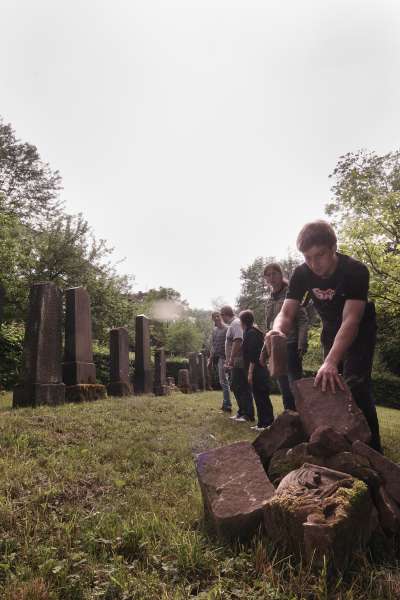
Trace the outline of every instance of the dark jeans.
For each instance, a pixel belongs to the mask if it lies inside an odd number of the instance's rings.
[[[272,424],[274,420],[273,409],[269,394],[269,389],[268,372],[266,368],[256,366],[253,375],[253,383],[252,390],[257,410],[258,420],[257,427],[266,427]]]
[[[250,387],[247,380],[246,372],[244,368],[234,367],[232,370],[231,389],[236,399],[238,406],[238,416],[242,416],[247,419],[253,421],[254,419],[254,410],[253,399]]]
[[[289,342],[287,345],[288,367],[288,374],[278,378],[278,383],[281,391],[284,409],[287,410],[296,410],[294,397],[291,388],[292,382],[302,378],[302,359],[299,355],[297,342]]]
[[[374,320],[368,323],[363,324],[355,340],[347,352],[341,365],[339,365],[339,370],[342,374],[345,381],[349,387],[356,403],[363,413],[367,421],[371,431],[371,447],[377,451],[382,452],[377,414],[374,400],[372,394],[371,376],[373,357],[376,341],[376,324]],[[336,333],[336,329],[324,324],[321,339],[324,351],[324,357],[326,357],[332,346]]]

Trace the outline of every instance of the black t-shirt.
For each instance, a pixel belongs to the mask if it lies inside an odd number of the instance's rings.
[[[348,256],[338,253],[338,259],[337,268],[329,278],[322,278],[314,274],[310,268],[304,263],[295,269],[289,283],[287,298],[302,301],[306,293],[309,292],[316,309],[320,316],[324,325],[333,325],[340,326],[342,319],[343,308],[346,300],[360,300],[368,302],[369,273],[367,267],[362,263]],[[368,303],[361,323],[374,319],[375,311],[372,303]]]

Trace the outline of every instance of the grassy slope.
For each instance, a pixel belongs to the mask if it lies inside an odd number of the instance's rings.
[[[248,599],[341,598],[349,600],[400,598],[400,579],[394,562],[372,564],[363,557],[358,558],[345,581],[328,583],[324,573],[312,577],[287,559],[279,563],[263,540],[258,539],[248,548],[226,548],[206,535],[202,522],[202,503],[194,471],[192,453],[226,443],[255,437],[246,424],[235,424],[219,413],[220,393],[214,392],[188,396],[177,394],[164,399],[149,397],[105,400],[90,404],[10,411],[10,396],[2,396],[0,411],[0,597],[6,600],[101,599],[178,600],[191,597],[206,599]],[[400,411],[379,409],[384,442],[388,456],[400,461]],[[281,410],[280,400],[274,399],[277,411]]]

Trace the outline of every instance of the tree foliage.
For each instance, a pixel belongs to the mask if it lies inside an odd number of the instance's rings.
[[[398,315],[400,311],[400,151],[392,152],[382,156],[372,152],[359,151],[341,157],[332,175],[335,181],[333,188],[334,196],[333,200],[326,208],[327,214],[333,218],[339,231],[341,248],[368,265],[371,275],[371,295],[374,299],[381,314]]]
[[[22,142],[18,140],[11,125],[5,123],[0,118],[0,191],[3,195],[4,201],[3,209],[12,214],[18,216],[23,223],[36,224],[45,222],[59,212],[61,205],[59,198],[59,193],[61,189],[61,177],[58,171],[52,171],[48,163],[43,162],[40,157],[36,146],[26,142]]]
[[[166,347],[167,351],[181,356],[187,356],[188,353],[194,351],[200,351],[202,347],[203,337],[201,332],[194,322],[188,319],[183,319],[168,325],[166,336]]]

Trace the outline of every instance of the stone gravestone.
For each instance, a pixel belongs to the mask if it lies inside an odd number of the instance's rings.
[[[194,392],[198,391],[198,352],[190,352],[188,356],[189,364],[189,374],[191,391]]]
[[[202,352],[198,353],[198,386],[199,390],[203,391],[206,389],[205,376],[205,369],[204,356]]]
[[[190,384],[189,370],[187,369],[179,369],[178,374],[178,386],[179,390],[183,393],[190,393],[191,389]]]
[[[292,386],[297,411],[307,434],[311,436],[318,427],[333,427],[336,431],[352,441],[360,440],[367,443],[370,441],[371,434],[366,420],[363,414],[356,404],[347,385],[344,391],[337,389],[335,394],[328,390],[323,393],[320,387],[314,387],[314,378],[305,378],[293,382]]]
[[[288,363],[287,350],[287,342],[286,337],[278,335],[273,335],[270,339],[270,345],[269,370],[271,377],[277,378],[287,374]]]
[[[135,360],[134,389],[136,394],[148,394],[153,392],[153,375],[151,367],[150,352],[150,320],[144,315],[137,315],[136,320]]]
[[[92,400],[103,398],[107,395],[105,386],[96,383],[96,370],[93,360],[90,300],[87,290],[82,287],[66,289],[66,298],[65,337],[65,347],[63,369],[63,378],[66,385],[66,400],[70,402]]]
[[[212,383],[212,379],[211,368],[208,367],[208,357],[203,354],[204,359],[205,379],[206,390],[208,391],[212,391],[213,390]]]
[[[29,309],[26,327],[24,346],[24,359],[22,379],[22,384],[15,387],[13,395],[13,407],[63,404],[65,400],[65,386],[62,382],[62,370],[61,366],[62,352],[62,298],[61,293],[54,283],[37,283],[32,286],[30,292]]]
[[[153,391],[156,396],[163,396],[169,394],[169,388],[167,384],[166,369],[166,363],[165,352],[164,348],[160,348],[155,351],[154,379],[154,384]]]
[[[120,397],[132,395],[132,386],[129,380],[129,345],[128,332],[124,327],[111,329],[109,342],[110,346],[110,382],[107,389],[109,395]]]

